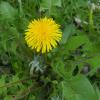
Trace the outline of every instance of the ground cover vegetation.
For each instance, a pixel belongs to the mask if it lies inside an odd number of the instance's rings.
[[[98,0],[0,0],[0,100],[100,100],[100,1]],[[40,32],[38,37],[37,33],[33,38],[32,34],[25,37],[26,30],[28,29],[28,25],[35,19],[39,21],[40,18],[44,18],[45,21],[41,21],[41,25],[37,22],[33,22],[32,29],[28,30],[29,32]],[[43,23],[43,28],[38,29],[38,25],[42,26]],[[34,40],[31,44],[31,38]],[[45,32],[45,38],[43,32]],[[47,35],[51,32],[51,35]],[[33,27],[35,27],[33,31]],[[29,41],[29,37],[31,37]]]

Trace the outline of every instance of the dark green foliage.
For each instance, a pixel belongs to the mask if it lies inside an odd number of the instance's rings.
[[[0,3],[0,100],[100,100],[100,4],[99,0],[1,0]],[[35,53],[36,52],[29,49],[24,39],[24,34],[26,29],[29,22],[35,18],[45,17],[44,16],[52,17],[55,21],[61,25],[62,33],[63,31],[63,36],[57,48],[52,50],[50,53],[44,55]]]

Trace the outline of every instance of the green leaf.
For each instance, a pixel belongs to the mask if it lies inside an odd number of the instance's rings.
[[[6,100],[13,100],[13,98],[11,96],[7,96],[3,99]]]
[[[40,4],[40,11],[49,10],[54,6],[61,7],[61,0],[42,0]]]
[[[99,68],[100,66],[100,55],[99,55],[92,57],[92,58],[88,60],[87,59],[88,63],[91,63],[89,64],[93,67],[91,68]]]
[[[91,67],[91,70],[88,74],[91,76],[97,72],[97,68],[100,68],[100,55],[96,55],[98,56],[95,56],[87,60],[87,63],[89,63]]]
[[[29,100],[36,100],[35,96],[31,95],[29,96]]]
[[[73,34],[74,30],[75,32],[75,28],[73,24],[69,24],[71,25],[66,25],[64,29],[62,39],[61,43],[65,44],[67,41],[70,35]]]
[[[0,89],[0,96],[8,94],[7,93],[7,88],[5,87],[1,88]],[[5,82],[5,76],[3,76],[5,75],[1,76],[0,81],[0,86],[4,86]]]
[[[88,3],[87,5],[87,0],[77,0],[76,4],[77,2],[77,7],[87,7]]]
[[[22,3],[22,1],[20,0],[18,0],[19,5],[19,9],[20,15],[23,15]]]
[[[5,1],[1,2],[0,7],[0,11],[1,17],[3,20],[12,21],[15,19],[16,11],[16,9],[11,6],[8,2],[3,2]]]
[[[61,0],[52,0],[52,5],[59,7],[61,7]]]
[[[67,46],[68,50],[74,50],[79,47],[79,46],[84,45],[84,50],[90,51],[88,50],[92,51],[93,49],[92,45],[88,38],[85,34],[80,34],[82,35],[73,36],[70,38],[68,42],[66,48]]]
[[[96,91],[96,92],[98,100],[100,100],[100,91],[98,87],[96,86],[95,85]]]
[[[63,61],[62,63],[61,59],[57,59],[57,63],[55,62],[53,63],[53,67],[54,71],[60,75],[60,76],[64,76],[63,75],[65,76],[65,67]]]
[[[52,66],[54,71],[55,72],[61,77],[64,79],[69,78],[73,75],[72,74],[74,67],[72,66],[72,62],[68,61],[70,62],[66,65],[64,62],[65,61],[61,61],[63,60],[58,58],[52,62]]]
[[[85,76],[80,75],[80,76],[73,77],[71,80],[63,81],[61,84],[63,92],[63,96],[65,100],[97,100],[96,94],[92,86],[88,80]]]

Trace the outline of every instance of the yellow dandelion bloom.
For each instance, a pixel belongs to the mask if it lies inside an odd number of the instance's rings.
[[[37,52],[41,52],[40,51],[43,53],[48,52],[57,46],[57,41],[58,43],[61,39],[62,35],[62,33],[60,29],[60,25],[56,24],[56,22],[51,18],[50,18],[44,17],[46,18],[41,18],[37,20],[33,20],[28,26],[28,30],[27,28],[25,35],[25,39],[29,47],[31,47],[31,49],[36,49]]]

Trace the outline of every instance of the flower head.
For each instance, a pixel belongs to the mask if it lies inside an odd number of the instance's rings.
[[[28,30],[27,28],[25,35],[25,39],[29,47],[31,47],[31,49],[36,49],[37,53],[38,52],[42,51],[42,53],[48,52],[57,46],[57,41],[58,43],[61,39],[62,35],[62,33],[60,29],[60,25],[56,24],[54,20],[51,18],[50,18],[44,17],[46,18],[41,18],[37,20],[33,20],[28,26]]]

